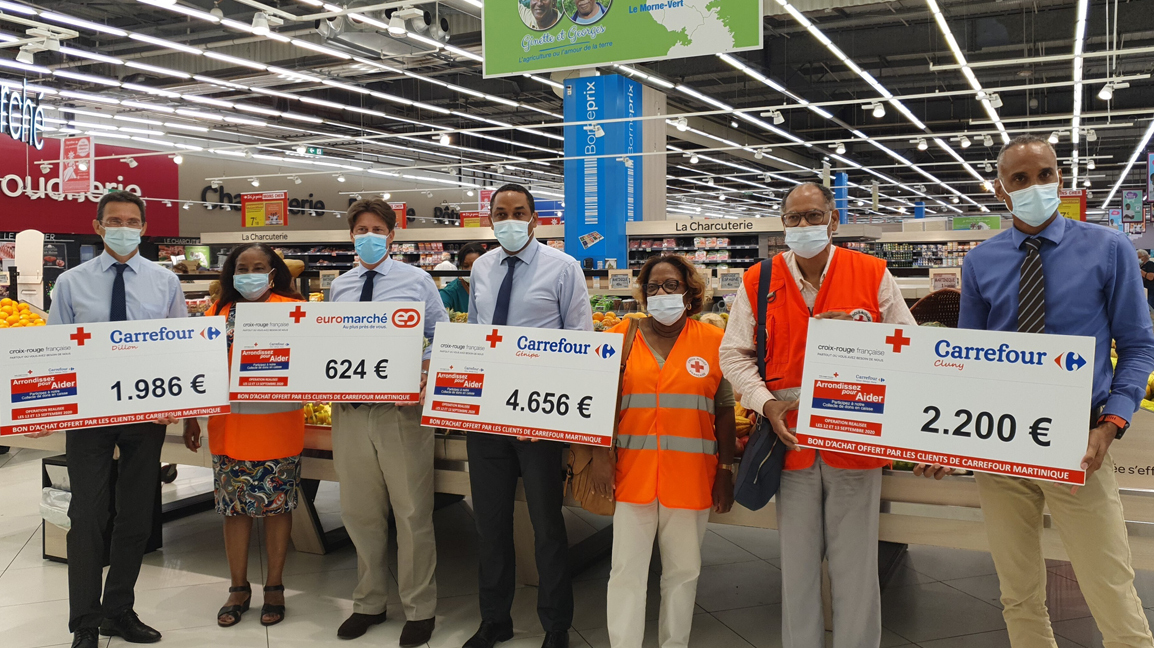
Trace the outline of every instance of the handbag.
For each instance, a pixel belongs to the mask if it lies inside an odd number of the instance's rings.
[[[570,446],[567,474],[567,486],[572,497],[584,509],[593,514],[611,516],[615,511],[615,500],[603,497],[594,492],[591,473],[594,461],[604,461],[596,459],[592,446],[574,444]],[[638,320],[631,317],[625,335],[619,370],[619,386],[614,420],[613,439],[615,444],[620,409],[621,391],[627,363],[638,330]],[[615,447],[611,447],[610,451],[615,462]]]
[[[751,435],[741,462],[735,484],[735,502],[750,510],[758,510],[764,507],[776,493],[779,487],[787,448],[777,435],[769,421],[759,413],[758,425]],[[761,260],[755,327],[757,361],[760,377],[765,380],[767,371],[765,361],[767,342],[767,334],[763,319],[767,309],[769,297],[768,293],[772,272],[772,259]]]

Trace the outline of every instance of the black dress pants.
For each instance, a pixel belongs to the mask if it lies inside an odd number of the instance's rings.
[[[551,441],[520,441],[510,437],[470,432],[467,442],[471,488],[479,538],[479,595],[482,620],[500,624],[511,624],[511,609],[515,593],[514,502],[518,476],[523,480],[529,513],[534,532],[535,555],[539,578],[537,615],[546,632],[569,631],[573,616],[573,596],[568,559],[568,540],[562,511],[564,492],[564,473],[561,461],[565,444]]]
[[[72,633],[81,628],[97,628],[103,618],[113,616],[133,608],[135,587],[146,545],[152,530],[152,520],[160,466],[160,456],[165,436],[165,427],[158,424],[145,423],[128,425],[76,430],[67,433],[66,445],[68,473],[72,494],[69,512],[71,528],[67,535],[70,612],[69,628]],[[120,448],[116,489],[116,511],[111,539],[109,571],[103,589],[103,605],[101,580],[105,550],[103,533],[108,524],[111,472],[115,447]]]

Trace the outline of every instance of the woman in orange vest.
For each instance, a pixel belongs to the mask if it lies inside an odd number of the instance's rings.
[[[246,403],[232,402],[230,414],[209,417],[209,440],[213,461],[216,508],[224,517],[224,538],[232,581],[227,602],[217,614],[218,625],[225,627],[236,625],[251,604],[251,586],[247,581],[250,538],[254,518],[263,518],[268,560],[261,623],[269,627],[284,619],[284,592],[282,574],[291,533],[291,512],[296,508],[301,456],[304,440],[304,412],[302,403]],[[226,315],[226,332],[231,365],[236,304],[247,302],[289,302],[304,301],[292,286],[292,274],[284,261],[265,244],[247,244],[234,248],[223,264],[220,279],[222,294],[205,315]],[[185,430],[184,440],[187,447],[195,453],[201,446],[199,425],[194,420]]]
[[[788,450],[775,502],[781,549],[782,589],[782,644],[784,648],[820,648],[826,644],[821,591],[823,557],[827,559],[832,590],[834,648],[877,648],[882,634],[877,549],[882,467],[887,460],[797,447],[797,419],[808,327],[812,318],[849,320],[917,326],[885,261],[831,244],[839,219],[832,192],[821,184],[804,182],[791,189],[782,200],[782,220],[789,251],[774,257],[765,313],[754,313],[761,270],[760,264],[744,274],[744,286],[732,308],[720,354],[725,376],[731,380],[743,406],[764,415]],[[765,376],[759,374],[755,340],[755,325],[766,326]]]
[[[640,300],[651,317],[640,320],[624,373],[616,449],[615,479],[611,485],[604,475],[597,486],[603,494],[612,488],[616,498],[611,572],[607,594],[608,631],[612,648],[641,648],[643,636],[649,564],[656,535],[662,562],[659,644],[663,648],[684,648],[688,645],[701,560],[701,547],[711,509],[724,514],[732,507],[735,433],[733,390],[721,375],[719,353],[723,331],[689,317],[701,311],[705,286],[694,267],[681,256],[668,255],[652,258],[639,270]],[[611,332],[627,333],[627,321],[613,328]]]

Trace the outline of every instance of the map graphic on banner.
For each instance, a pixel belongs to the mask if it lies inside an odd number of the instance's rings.
[[[607,64],[710,55],[762,47],[762,0],[660,0],[636,2],[619,0],[485,0],[483,31],[484,75],[489,77],[578,68]]]

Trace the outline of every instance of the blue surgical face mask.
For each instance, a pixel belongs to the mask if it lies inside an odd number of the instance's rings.
[[[254,301],[262,297],[270,288],[270,278],[268,274],[264,273],[252,273],[248,274],[235,274],[233,277],[233,286],[247,301]]]
[[[1039,227],[1054,215],[1060,204],[1060,199],[1058,193],[1058,182],[1044,185],[1034,185],[1008,194],[1012,206],[1011,211],[1013,215],[1030,227]]]
[[[366,264],[373,265],[385,258],[389,251],[389,237],[385,235],[373,233],[366,233],[354,237],[355,249],[358,257]]]
[[[812,258],[822,252],[830,244],[830,236],[828,225],[818,226],[790,227],[785,228],[785,244],[796,254],[804,258]]]
[[[506,251],[517,252],[524,248],[529,241],[529,222],[508,218],[493,223],[494,234],[500,244]]]
[[[103,239],[105,246],[118,255],[123,257],[131,255],[138,247],[141,240],[141,230],[127,227],[106,227]]]

